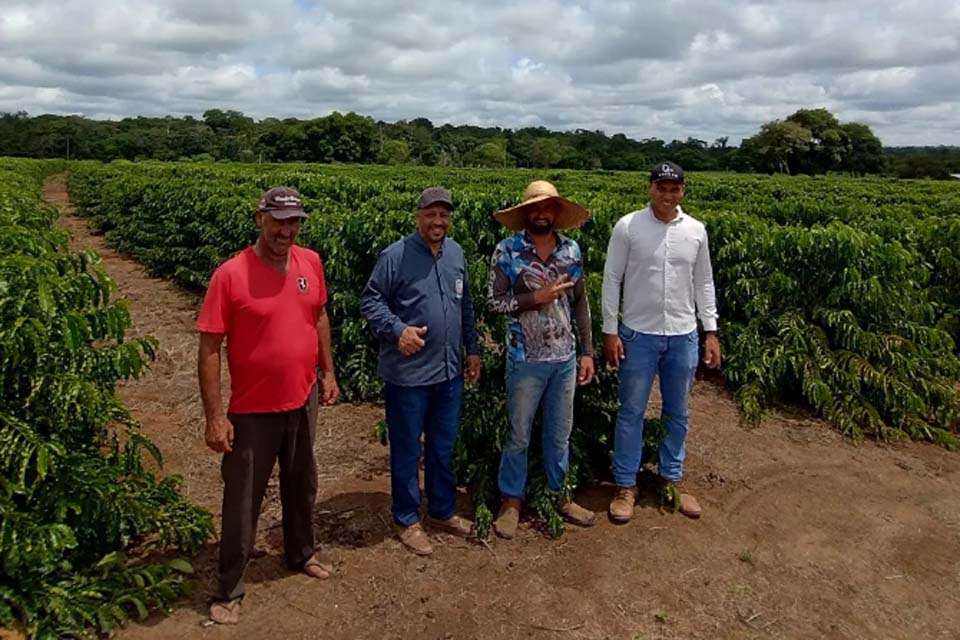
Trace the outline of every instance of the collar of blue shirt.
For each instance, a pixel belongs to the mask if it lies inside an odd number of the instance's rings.
[[[523,232],[517,232],[514,236],[516,242],[515,249],[521,251],[528,249],[535,250],[535,245],[525,229]],[[570,240],[561,234],[554,232],[556,239],[556,244],[553,253],[555,253],[565,246],[570,243]]]
[[[433,254],[431,249],[429,246],[424,240],[418,231],[416,231],[409,236],[416,245],[432,256]],[[444,247],[446,240],[445,236],[441,241],[439,249],[437,253],[437,257],[442,256]]]

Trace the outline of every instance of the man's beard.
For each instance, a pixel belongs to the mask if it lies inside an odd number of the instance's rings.
[[[529,224],[528,231],[535,235],[545,235],[553,231],[554,225],[553,223],[545,222],[540,222],[534,221]]]

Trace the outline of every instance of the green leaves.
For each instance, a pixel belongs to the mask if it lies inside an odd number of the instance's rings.
[[[125,552],[136,551],[140,565],[153,552],[192,552],[213,534],[211,515],[186,503],[178,493],[176,478],[159,479],[144,469],[140,457],[144,449],[160,463],[159,450],[139,433],[115,393],[116,381],[141,375],[154,356],[157,343],[150,337],[126,338],[130,317],[125,302],[111,299],[116,287],[103,270],[95,252],[68,253],[65,234],[50,227],[54,216],[38,203],[43,175],[61,164],[0,159],[0,226],[3,230],[0,255],[0,557],[5,581],[0,590],[0,622],[5,626],[20,625],[34,638],[88,637],[109,632],[135,615],[142,618],[153,608],[165,608],[186,589],[184,562],[137,566],[127,562]]]
[[[748,424],[758,422],[772,402],[803,402],[853,438],[922,438],[952,447],[960,424],[960,360],[960,184],[875,179],[694,174],[689,177],[685,209],[708,226],[721,318],[725,376]],[[298,240],[322,255],[328,279],[335,354],[344,396],[355,400],[379,395],[375,342],[359,314],[358,299],[381,249],[414,229],[413,208],[417,193],[428,184],[446,184],[458,202],[450,233],[465,249],[483,343],[483,376],[465,395],[462,428],[453,460],[460,480],[473,485],[479,523],[497,506],[496,467],[509,431],[503,400],[503,317],[490,313],[485,304],[487,265],[495,243],[507,233],[492,218],[493,211],[514,204],[531,178],[551,178],[563,194],[585,205],[593,216],[583,228],[570,232],[583,251],[596,340],[600,341],[600,288],[609,233],[618,218],[647,204],[645,179],[634,174],[551,171],[548,177],[515,170],[473,171],[418,167],[272,166],[145,164],[123,166],[84,164],[71,176],[71,194],[80,209],[106,231],[109,243],[141,260],[150,271],[194,288],[204,287],[214,267],[257,237],[252,212],[259,193],[268,186],[287,184],[299,188],[311,214]],[[599,366],[595,383],[577,392],[568,491],[584,480],[608,473],[618,401],[616,374]],[[531,447],[530,497],[550,532],[563,531],[547,499],[536,447]],[[37,327],[23,326],[18,335],[28,350]],[[108,334],[102,318],[94,315],[90,330]],[[660,433],[652,422],[648,435]]]
[[[193,566],[188,562],[178,558],[170,561],[166,564],[173,570],[186,575],[193,575]]]
[[[4,413],[0,413],[0,475],[13,482],[11,488],[14,493],[27,494],[34,483],[43,481],[59,459],[65,455],[65,449],[61,443],[43,438],[32,428],[15,417]]]

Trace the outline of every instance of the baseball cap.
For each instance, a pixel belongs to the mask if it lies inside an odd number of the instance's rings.
[[[261,197],[257,207],[258,211],[268,213],[275,219],[288,219],[294,217],[306,218],[307,216],[303,208],[302,198],[298,191],[292,188],[282,186],[272,188],[265,192]]]
[[[664,161],[654,166],[651,172],[650,181],[652,183],[665,180],[675,181],[684,184],[684,171],[680,166],[673,162],[668,161]]]
[[[428,207],[433,204],[440,203],[447,204],[452,210],[454,207],[450,192],[446,189],[442,187],[430,187],[423,190],[417,202],[417,209],[422,209]]]

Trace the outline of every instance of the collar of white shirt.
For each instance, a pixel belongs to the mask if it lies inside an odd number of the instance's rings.
[[[664,224],[674,224],[686,217],[686,214],[684,213],[679,205],[676,207],[677,215],[673,219],[668,222],[664,222],[657,218],[654,212],[652,205],[648,205],[647,209],[651,218],[655,221]]]

